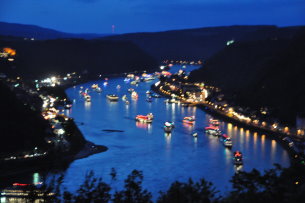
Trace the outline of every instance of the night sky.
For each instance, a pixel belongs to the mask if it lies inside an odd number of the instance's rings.
[[[0,0],[0,21],[7,22],[38,25],[66,32],[81,33],[110,33],[112,25],[115,25],[115,33],[156,31],[224,25],[248,25],[269,24],[281,26],[300,25],[305,25],[305,0]]]

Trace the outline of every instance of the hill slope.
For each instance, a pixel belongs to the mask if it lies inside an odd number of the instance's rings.
[[[84,34],[75,34],[62,32],[51,29],[41,27],[32,25],[28,25],[13,23],[0,22],[0,35],[15,36],[17,37],[32,38],[40,40],[52,39],[67,38],[76,38],[91,39],[109,35],[110,34],[92,34],[88,33]]]
[[[16,50],[17,53],[15,62],[10,64],[10,68],[6,71],[15,72],[24,76],[37,77],[70,72],[76,72],[94,74],[119,73],[137,70],[145,70],[154,69],[157,65],[156,61],[135,45],[129,42],[117,42],[101,40],[97,41],[93,40],[69,39],[71,40],[61,40],[31,41],[17,40],[11,41],[0,40],[1,47],[10,47]]]
[[[294,38],[290,40],[286,39],[273,39],[254,41],[250,42],[238,43],[231,45],[209,59],[203,67],[191,73],[190,78],[193,81],[205,81],[209,84],[215,85],[222,88],[227,97],[238,104],[246,106],[250,106],[257,109],[261,107],[269,107],[272,111],[273,115],[290,124],[294,124],[297,115],[304,114],[305,112],[304,104],[305,100],[305,82],[304,84],[305,73],[304,69],[305,65],[305,33],[304,30],[297,33]]]
[[[279,28],[275,26],[229,26],[227,27],[212,27],[195,29],[179,30],[151,33],[136,33],[119,35],[104,37],[103,39],[126,41],[130,41],[136,44],[148,53],[160,61],[164,59],[185,60],[191,60],[206,59],[222,49],[226,46],[227,41],[231,40],[240,41],[245,41],[262,39],[273,38],[291,38],[300,27],[295,27]]]

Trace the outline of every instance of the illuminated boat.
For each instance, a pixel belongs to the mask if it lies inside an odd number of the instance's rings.
[[[235,151],[234,154],[234,165],[243,165],[243,157],[241,152],[237,151]]]
[[[139,82],[135,80],[130,83],[132,85],[137,85]]]
[[[130,103],[127,99],[125,102],[126,105],[129,105]]]
[[[171,99],[167,99],[163,102],[168,103],[179,103],[179,101],[173,98]]]
[[[130,82],[130,78],[125,78],[124,81],[126,83]]]
[[[67,102],[64,106],[65,109],[70,109],[72,106],[72,104],[68,103]]]
[[[160,98],[161,96],[157,94],[152,94],[150,95],[154,98]]]
[[[138,97],[138,96],[137,92],[133,91],[131,95],[132,98],[137,99]]]
[[[219,126],[220,122],[218,120],[214,119],[210,119],[209,121],[210,125],[217,126]]]
[[[194,124],[195,120],[195,116],[192,116],[188,117],[184,117],[183,119],[183,123],[192,124]]]
[[[105,86],[109,85],[108,84],[108,82],[106,81],[102,84]]]
[[[85,98],[85,99],[87,102],[91,102],[91,96],[90,95],[86,95]]]
[[[211,126],[205,127],[205,132],[210,135],[219,136],[221,135],[221,132],[218,127],[210,125]]]
[[[232,141],[230,137],[225,134],[222,134],[220,137],[220,138],[222,141],[225,147],[232,147]]]
[[[99,87],[98,87],[94,90],[98,93],[101,93],[102,91],[103,90]]]
[[[134,74],[128,74],[126,77],[131,79],[135,77]]]
[[[118,84],[116,88],[119,89],[122,87],[119,85]]]
[[[130,93],[131,93],[135,90],[133,88],[129,88],[128,91]]]
[[[93,89],[94,89],[98,88],[98,84],[94,84],[90,87]]]
[[[108,98],[106,99],[109,99],[111,101],[118,101],[119,97],[117,95],[113,94],[109,94],[105,96]]]
[[[122,100],[125,101],[127,100],[127,96],[125,95],[123,95]]]
[[[153,93],[151,91],[147,90],[146,93],[147,95],[151,95]]]
[[[198,133],[197,132],[193,132],[192,135],[194,137],[198,137]]]
[[[164,125],[164,131],[167,133],[171,133],[172,129],[174,128],[174,124],[171,122],[165,122]]]
[[[151,113],[147,114],[146,116],[142,115],[137,115],[135,119],[136,121],[146,123],[151,123],[153,119],[153,114]]]

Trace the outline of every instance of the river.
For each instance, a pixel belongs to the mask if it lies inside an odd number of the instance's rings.
[[[229,181],[236,171],[233,164],[233,151],[240,150],[244,156],[244,164],[241,170],[249,171],[255,168],[262,172],[273,167],[274,162],[285,167],[289,166],[289,156],[285,149],[278,143],[267,136],[241,128],[230,123],[220,121],[220,129],[231,137],[233,142],[232,149],[226,149],[217,137],[209,136],[204,133],[204,128],[208,125],[211,115],[196,107],[183,107],[178,104],[168,104],[164,103],[165,98],[154,98],[150,104],[146,100],[146,91],[158,80],[147,82],[141,82],[138,87],[124,82],[124,78],[110,78],[107,86],[103,86],[103,80],[89,82],[66,90],[68,96],[73,102],[73,107],[65,112],[68,116],[73,117],[86,139],[96,144],[104,145],[110,148],[106,152],[97,154],[72,162],[64,173],[64,186],[71,191],[75,191],[83,181],[86,174],[92,169],[97,177],[102,177],[105,182],[110,183],[114,191],[122,188],[126,177],[135,169],[143,171],[144,177],[143,186],[154,194],[154,199],[158,196],[158,192],[167,190],[173,181],[186,181],[190,178],[197,180],[203,178],[213,183],[216,188],[224,194],[232,188]],[[102,94],[91,90],[91,102],[86,102],[79,93],[80,87],[89,88],[96,83],[103,88]],[[33,182],[41,181],[46,172],[41,173],[27,174],[23,177],[15,177],[9,182],[33,179]],[[154,119],[151,125],[137,123],[134,118],[138,114],[146,114],[153,113]],[[121,96],[125,94],[129,97],[131,103],[127,106],[121,99],[117,102],[107,101],[106,94],[117,94]],[[163,125],[165,121],[175,121],[175,128],[170,136],[164,134]],[[193,126],[181,123],[184,116],[196,116],[196,121]],[[130,99],[130,95],[126,90],[130,87],[134,88],[140,97],[136,100]],[[112,182],[110,176],[111,168],[115,168],[117,172],[117,180]],[[199,67],[197,66],[188,66],[185,71],[190,71]],[[194,130],[198,132],[198,138],[194,138],[191,134]],[[174,72],[182,67],[175,66],[170,70]],[[123,132],[111,132],[103,130],[119,130]],[[51,177],[55,173],[48,173],[46,177]],[[121,89],[116,88],[119,83]]]
[[[75,119],[86,139],[100,145],[105,145],[110,149],[106,152],[94,155],[84,159],[74,161],[66,171],[64,185],[71,190],[76,189],[87,172],[92,169],[98,177],[102,177],[106,182],[111,183],[109,174],[112,168],[116,169],[118,177],[117,182],[112,182],[112,186],[117,189],[122,187],[123,181],[134,168],[143,171],[144,177],[143,185],[156,196],[160,190],[166,190],[173,181],[186,181],[190,178],[197,180],[204,178],[213,183],[223,194],[231,188],[229,181],[236,171],[233,164],[232,155],[233,151],[240,150],[244,155],[244,165],[242,170],[249,171],[255,168],[261,171],[272,168],[275,162],[285,167],[290,165],[288,154],[280,144],[264,135],[241,128],[222,121],[220,125],[221,130],[232,138],[233,146],[231,150],[224,147],[217,137],[209,136],[204,133],[204,128],[212,117],[197,107],[183,107],[177,104],[164,104],[164,98],[155,98],[151,104],[146,101],[146,92],[155,81],[140,83],[138,87],[124,83],[123,78],[109,79],[107,87],[102,87],[103,81],[95,81],[80,85],[86,88],[90,88],[92,84],[97,83],[104,89],[102,93],[91,92],[91,103],[85,102],[79,94],[80,86],[66,90],[69,97],[73,102],[73,107],[67,114]],[[113,93],[121,96],[125,94],[130,98],[130,94],[126,91],[130,87],[134,88],[140,96],[137,100],[130,99],[130,105],[126,105],[121,99],[117,102],[109,102],[104,95]],[[134,119],[137,114],[146,114],[151,112],[154,116],[153,124],[149,125],[136,123]],[[171,136],[165,135],[162,127],[166,120],[174,121],[176,126]],[[196,121],[193,126],[181,123],[184,116],[196,116]],[[190,133],[195,130],[199,132],[198,138],[193,138]],[[106,132],[102,130],[121,130],[124,132]],[[197,68],[197,66],[187,66],[187,71]],[[173,66],[172,71],[177,71],[181,66]],[[116,88],[119,83],[121,89]]]

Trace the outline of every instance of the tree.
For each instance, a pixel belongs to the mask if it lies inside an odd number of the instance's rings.
[[[86,175],[84,182],[77,191],[77,196],[75,197],[75,201],[78,202],[86,202],[90,203],[97,202],[108,202],[111,198],[111,194],[110,196],[109,192],[111,189],[109,185],[103,182],[101,178],[96,178],[94,177],[94,173],[95,172],[91,171]],[[70,194],[66,193],[66,197],[70,198]]]
[[[141,171],[133,170],[132,172],[125,181],[125,189],[121,191],[115,193],[113,198],[113,202],[118,203],[148,203],[153,201],[151,199],[152,197],[151,193],[146,190],[142,190],[143,175]]]
[[[216,192],[214,187],[213,187],[211,182],[206,181],[202,179],[198,182],[194,183],[191,178],[187,183],[182,183],[177,181],[173,183],[167,192],[160,192],[160,196],[158,200],[158,203],[190,203],[192,202],[205,203],[215,202],[219,199],[215,197],[217,192]]]

